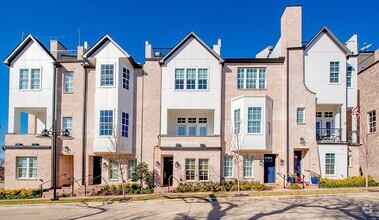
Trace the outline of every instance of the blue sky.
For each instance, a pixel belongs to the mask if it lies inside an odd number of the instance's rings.
[[[252,57],[262,49],[269,45],[274,45],[280,36],[280,17],[286,5],[303,5],[303,40],[309,40],[323,25],[327,25],[343,42],[349,39],[352,34],[357,33],[360,46],[365,42],[374,44],[370,49],[379,49],[379,32],[377,28],[379,21],[379,3],[375,0],[347,0],[343,1],[309,0],[305,1],[295,0],[263,0],[229,1],[225,0],[209,1],[204,0],[186,1],[175,0],[125,1],[106,0],[108,1],[90,0],[76,1],[72,0],[58,1],[53,0],[27,1],[15,1],[0,1],[0,16],[2,23],[0,30],[0,57],[2,61],[20,42],[23,32],[33,34],[48,47],[50,38],[57,38],[69,49],[75,49],[78,44],[78,37],[77,30],[81,28],[82,40],[86,40],[92,45],[107,32],[114,39],[139,62],[144,63],[144,43],[147,39],[155,47],[172,47],[191,30],[195,32],[209,45],[216,44],[218,37],[222,39],[221,53],[223,57]],[[6,132],[7,128],[9,68],[1,63],[0,68],[1,79],[0,84],[0,120]]]

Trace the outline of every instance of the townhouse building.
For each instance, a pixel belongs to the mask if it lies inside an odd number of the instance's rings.
[[[302,37],[302,14],[300,6],[286,7],[281,18],[281,35],[275,47],[268,46],[253,58],[225,58],[221,56],[221,40],[211,47],[192,31],[168,51],[162,53],[149,42],[145,44],[145,64],[139,64],[107,34],[91,47],[87,43],[75,51],[68,50],[58,41],[50,41],[50,51],[32,35],[27,36],[3,62],[9,66],[10,81],[9,126],[5,141],[5,188],[38,188],[42,183],[44,188],[51,187],[53,155],[52,140],[57,142],[57,187],[73,184],[90,185],[120,182],[117,166],[110,156],[116,139],[123,145],[122,153],[127,156],[125,179],[130,180],[131,172],[138,162],[145,162],[157,177],[156,186],[171,185],[176,186],[179,182],[216,181],[239,178],[273,184],[283,184],[283,176],[293,172],[304,181],[309,182],[311,171],[330,178],[341,178],[359,174],[358,156],[359,150],[353,144],[357,141],[356,120],[351,111],[357,104],[357,36],[353,35],[345,45],[325,26],[309,41],[304,43]],[[62,131],[55,140],[41,137],[40,132],[53,126]],[[20,134],[22,119],[24,113],[28,115],[27,134]]]

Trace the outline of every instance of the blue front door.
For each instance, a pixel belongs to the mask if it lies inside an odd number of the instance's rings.
[[[276,174],[275,167],[275,155],[270,154],[266,154],[265,156],[264,154],[264,182],[267,183],[275,183],[275,178]]]

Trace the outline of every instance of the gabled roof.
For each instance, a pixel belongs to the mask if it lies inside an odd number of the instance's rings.
[[[220,56],[203,41],[192,31],[184,37],[180,42],[175,45],[175,47],[170,50],[165,56],[160,59],[160,63],[164,64],[166,60],[172,55],[183,45],[189,40],[192,38],[196,39],[199,43],[211,53],[215,58],[219,60],[220,63],[223,63],[224,61]]]
[[[15,58],[29,43],[29,42],[33,41],[42,49],[47,53],[52,60],[53,61],[55,61],[55,59],[46,47],[38,40],[30,34],[28,34],[26,38],[24,38],[14,50],[4,59],[3,63],[9,66],[10,66],[12,62]]]
[[[350,50],[332,33],[328,27],[324,26],[323,26],[311,40],[305,45],[305,49],[309,47],[319,36],[323,33],[327,34],[333,41],[346,55],[350,55],[352,54]]]
[[[106,34],[92,47],[83,55],[84,58],[88,58],[89,57],[95,52],[103,45],[108,41],[112,42],[128,59],[133,66],[136,67],[141,67],[141,65],[136,62],[132,57],[107,34]]]

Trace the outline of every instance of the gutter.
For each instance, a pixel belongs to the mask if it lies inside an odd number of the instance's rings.
[[[289,172],[289,147],[290,149],[289,142],[289,50],[287,47],[286,56],[286,70],[287,74],[286,85],[287,85],[286,92],[286,109],[287,116],[286,129],[286,158],[287,162],[286,164],[287,172],[287,176]]]
[[[82,128],[82,185],[84,185],[86,181],[85,182],[86,170],[86,128],[87,116],[86,118],[87,112],[87,73],[88,75],[87,69],[84,63],[83,62],[84,74],[84,80],[83,99],[83,112],[82,121],[83,119]]]

